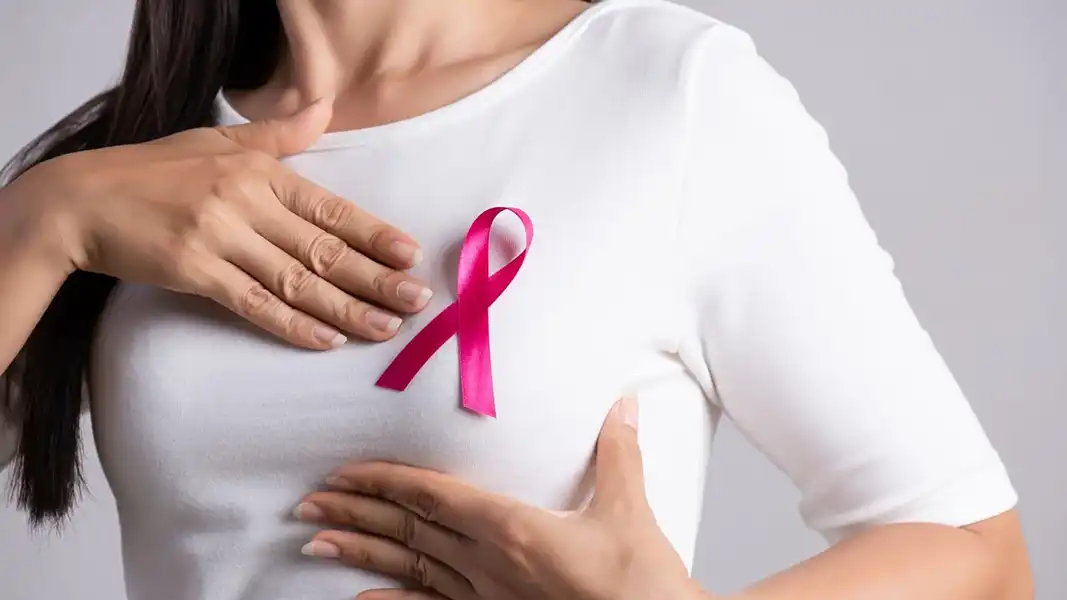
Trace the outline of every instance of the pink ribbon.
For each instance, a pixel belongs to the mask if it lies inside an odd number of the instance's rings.
[[[457,334],[462,402],[465,409],[487,416],[496,417],[490,353],[488,310],[515,278],[524,261],[533,239],[533,225],[528,215],[518,208],[496,207],[485,211],[473,222],[463,242],[458,263],[457,300],[443,311],[409,342],[381,375],[376,386],[403,392],[433,354],[453,335]],[[496,217],[504,211],[510,211],[522,221],[526,235],[526,247],[521,253],[490,277],[489,270],[489,246],[491,226]]]

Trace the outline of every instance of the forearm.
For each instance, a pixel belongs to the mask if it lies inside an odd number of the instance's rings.
[[[6,371],[73,267],[67,259],[58,235],[59,223],[45,210],[34,204],[38,199],[29,197],[31,187],[20,179],[0,190],[0,313],[3,317],[3,325],[0,329],[0,373]]]
[[[971,530],[928,524],[903,524],[878,527],[840,543],[823,553],[788,570],[769,578],[734,596],[729,600],[900,600],[1029,600],[1033,598],[1032,581],[1021,537],[1016,542],[1014,533],[993,539]]]

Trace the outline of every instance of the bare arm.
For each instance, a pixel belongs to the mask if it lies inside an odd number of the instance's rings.
[[[32,185],[28,185],[29,180],[41,174],[32,171],[0,191],[0,291],[0,313],[3,317],[3,326],[0,330],[0,373],[7,370],[67,276],[72,272],[73,266],[63,249],[58,233],[61,223],[51,215],[42,199],[30,197]]]
[[[30,197],[29,187],[19,180],[0,191],[0,291],[0,313],[3,317],[3,325],[0,329],[0,469],[6,466],[14,455],[17,438],[14,420],[7,412],[14,400],[3,396],[8,392],[2,378],[61,285],[73,267],[62,250],[56,230],[60,223],[50,221],[47,211],[39,199]],[[37,174],[26,174],[31,178]]]
[[[740,594],[740,600],[1019,600],[1031,596],[1025,549],[1013,509],[1017,496],[1002,463],[955,378],[909,304],[889,253],[882,249],[821,126],[807,112],[793,86],[762,59],[746,34],[720,25],[707,36],[698,74],[689,195],[679,237],[686,245],[679,255],[692,257],[698,335],[683,341],[681,355],[739,430],[796,484],[801,493],[800,511],[806,523],[836,543],[831,549]]]
[[[0,313],[4,320],[0,335],[0,372],[19,385],[11,365],[67,276],[76,269],[213,299],[263,329],[297,346],[326,351],[345,343],[347,334],[378,341],[393,337],[403,315],[423,310],[431,291],[404,271],[418,262],[421,252],[412,238],[288,170],[276,159],[300,152],[320,136],[332,117],[328,103],[318,102],[289,117],[228,128],[190,130],[150,143],[84,151],[38,164],[0,191]],[[0,466],[8,460],[18,411],[0,411]],[[25,398],[0,398],[0,408],[32,402],[27,389]],[[51,360],[47,356],[27,357],[27,362]]]
[[[1034,596],[1033,580],[1020,525],[1015,510],[968,527],[956,528],[931,524],[900,524],[877,527],[841,542],[820,555],[765,580],[735,596],[734,600],[917,600],[1031,600]]]

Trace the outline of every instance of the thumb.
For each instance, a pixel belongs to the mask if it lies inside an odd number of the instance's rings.
[[[247,149],[266,153],[276,158],[280,158],[302,152],[318,139],[326,130],[332,118],[332,99],[325,97],[319,99],[289,116],[285,117],[260,121],[229,127],[221,127],[217,129],[227,138]]]
[[[590,507],[590,511],[600,511],[632,513],[634,509],[647,509],[644,481],[643,464],[637,433],[638,408],[636,398],[629,396],[618,401],[610,411],[601,430],[597,443],[595,463],[595,491]]]

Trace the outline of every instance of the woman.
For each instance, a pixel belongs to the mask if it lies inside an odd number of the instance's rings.
[[[637,545],[618,520],[591,545],[607,555],[681,554],[681,564],[638,571],[671,575],[663,586],[590,572],[548,584],[569,566],[556,559],[537,573],[556,597],[663,597],[692,589],[681,566],[691,562],[712,425],[724,412],[797,483],[806,522],[837,544],[808,569],[774,578],[752,597],[1022,598],[1029,584],[1010,481],[960,391],[911,311],[819,128],[740,31],[659,0],[612,0],[591,6],[569,0],[359,0],[209,1],[141,0],[124,80],[57,126],[21,157],[27,169],[1,192],[0,311],[8,320],[0,344],[13,416],[19,419],[20,500],[36,521],[65,516],[77,481],[77,418],[86,382],[99,451],[119,507],[129,598],[234,600],[344,597],[397,584],[395,579],[300,556],[325,553],[313,527],[287,515],[338,466],[374,459],[416,465],[459,477],[499,498],[558,511],[581,509],[590,498],[588,460],[605,413],[622,392],[639,392],[649,513],[626,521],[651,540]],[[435,354],[402,395],[374,385],[391,361],[455,296],[457,251],[472,220],[492,205],[520,208],[531,216],[538,235],[517,278],[491,310],[497,420],[460,410],[455,342]],[[503,262],[529,242],[521,225],[500,219],[491,246]],[[357,468],[354,501],[392,492],[393,480],[361,478]],[[452,589],[454,600],[502,597],[498,588]],[[565,557],[567,539],[539,546],[540,556]],[[575,516],[546,513],[575,533],[584,530]],[[290,343],[260,335],[231,312]],[[498,508],[480,515],[500,524]],[[433,490],[418,498],[449,501]]]

